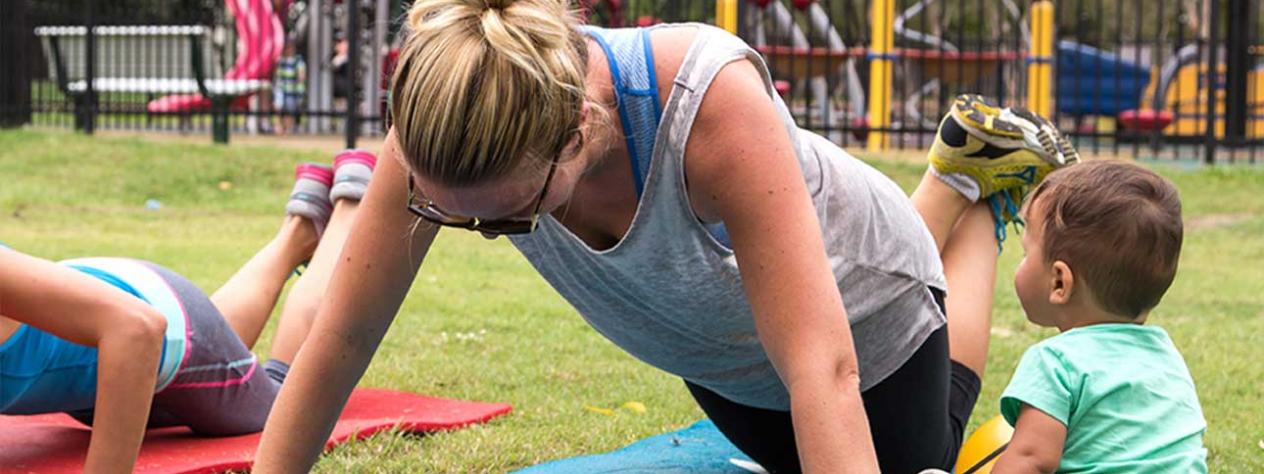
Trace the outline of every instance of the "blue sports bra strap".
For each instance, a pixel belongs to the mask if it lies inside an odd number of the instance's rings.
[[[653,57],[647,29],[604,29],[588,26],[585,31],[601,46],[607,58],[615,88],[619,114],[634,175],[634,180],[638,197],[642,194],[652,158],[654,143],[662,111],[659,101],[659,90],[654,70]]]

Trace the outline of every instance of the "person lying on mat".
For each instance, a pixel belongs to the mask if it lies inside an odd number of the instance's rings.
[[[85,465],[86,472],[131,472],[146,427],[183,425],[202,435],[234,435],[260,431],[290,364],[307,334],[319,300],[377,160],[365,152],[343,152],[335,161],[335,169],[311,164],[301,165],[280,231],[209,298],[185,278],[152,262],[118,258],[81,258],[55,263],[0,247],[0,414],[33,414],[65,412],[94,428]],[[288,278],[299,265],[311,261],[286,298],[270,359],[260,366],[251,352]]]
[[[932,149],[931,166],[911,201],[895,183],[825,139],[796,127],[758,54],[735,36],[701,23],[612,30],[582,26],[565,0],[417,0],[407,15],[408,30],[390,92],[394,125],[385,139],[384,155],[321,307],[307,349],[300,354],[263,433],[256,472],[302,472],[314,463],[341,407],[370,362],[440,228],[451,227],[507,238],[598,332],[642,360],[679,377],[725,436],[770,471],[908,472],[952,464],[978,391],[987,349],[997,248],[996,230],[1016,214],[1013,198],[1076,156],[1047,121],[1021,110],[1000,109],[975,96],[959,98]],[[995,222],[988,203],[999,205]]]

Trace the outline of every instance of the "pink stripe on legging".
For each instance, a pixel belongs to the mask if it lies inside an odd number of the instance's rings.
[[[184,348],[184,353],[176,368],[171,380],[173,381],[179,376],[180,370],[188,361],[193,351],[193,346],[192,339],[193,333],[192,326],[189,315],[179,294],[161,274],[146,265],[141,260],[129,259],[137,264],[140,268],[153,274],[155,278],[163,284],[176,302],[179,307],[185,323]],[[165,387],[156,393],[161,393],[172,386],[170,383]]]
[[[220,382],[207,382],[176,384],[172,384],[167,387],[169,389],[182,388],[211,388],[224,387],[238,385],[248,382],[255,372],[258,365],[257,361],[250,365],[249,370],[241,377]]]

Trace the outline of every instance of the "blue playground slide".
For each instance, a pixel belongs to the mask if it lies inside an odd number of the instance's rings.
[[[1096,115],[1113,117],[1124,111],[1139,108],[1141,97],[1150,80],[1151,73],[1147,68],[1122,58],[1118,55],[1085,45],[1065,40],[1058,42],[1056,60],[1056,106],[1059,113],[1073,116]]]

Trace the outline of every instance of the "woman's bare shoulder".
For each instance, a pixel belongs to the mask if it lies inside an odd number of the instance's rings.
[[[665,105],[671,91],[672,85],[687,54],[699,33],[698,26],[689,24],[675,24],[653,28],[650,33],[651,46],[654,57],[655,73],[659,87],[660,103]]]

